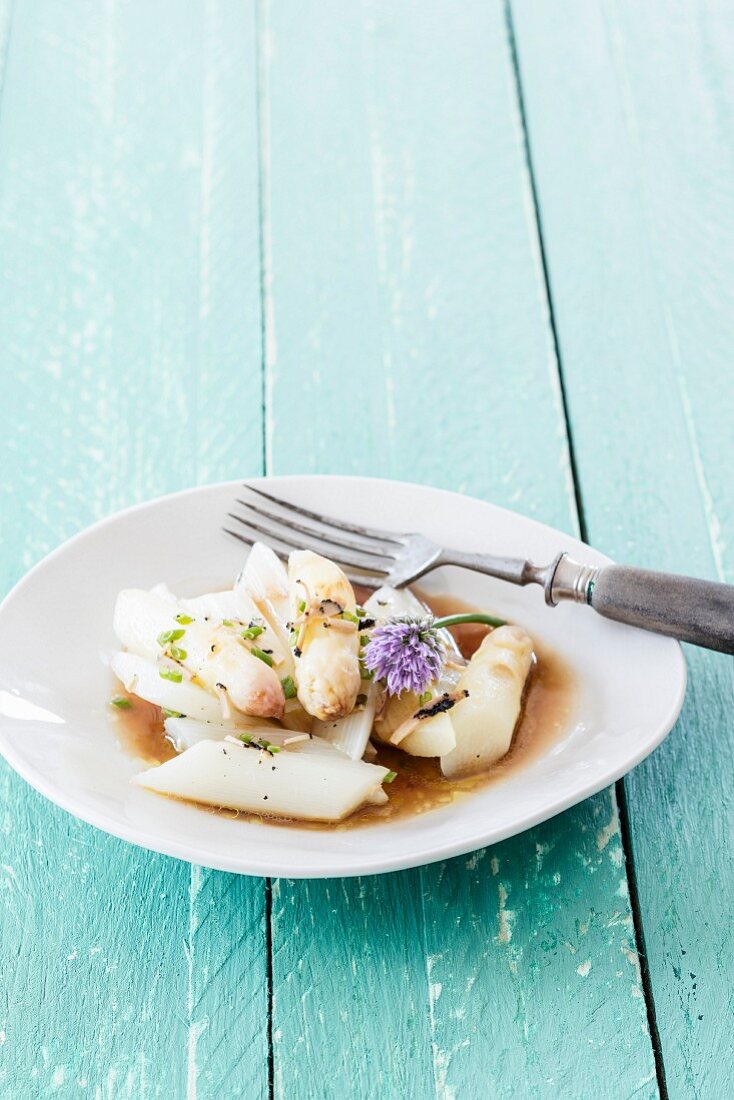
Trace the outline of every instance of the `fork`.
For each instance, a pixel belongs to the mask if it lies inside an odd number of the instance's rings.
[[[262,540],[284,559],[295,548],[307,548],[337,561],[352,582],[373,588],[385,585],[401,588],[440,566],[459,566],[521,586],[536,584],[544,588],[546,602],[550,607],[566,600],[588,605],[604,617],[725,653],[734,653],[734,586],[688,577],[612,564],[599,567],[581,564],[561,550],[548,565],[537,565],[526,559],[464,552],[440,546],[421,534],[401,533],[350,523],[318,513],[247,484],[248,499],[236,499],[245,514],[227,513],[238,527],[224,527],[226,533],[249,545]]]

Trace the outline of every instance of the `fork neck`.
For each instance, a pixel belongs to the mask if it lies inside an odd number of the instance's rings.
[[[536,584],[544,589],[546,602],[551,606],[555,606],[560,602],[569,600],[581,603],[588,603],[593,585],[599,572],[597,568],[578,563],[564,552],[559,553],[548,565],[539,566],[526,559],[503,557],[485,554],[474,554],[450,550],[443,552],[429,568],[439,565],[455,565],[490,575],[516,585]]]

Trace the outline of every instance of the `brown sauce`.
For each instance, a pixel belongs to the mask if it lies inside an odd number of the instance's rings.
[[[447,780],[442,776],[438,759],[414,757],[376,741],[377,757],[370,760],[397,773],[393,782],[386,787],[390,802],[381,806],[366,807],[337,824],[295,821],[203,806],[205,811],[271,824],[317,830],[351,829],[407,818],[452,803],[523,768],[546,751],[569,726],[574,709],[576,694],[574,677],[566,662],[549,648],[535,642],[535,662],[528,679],[521,712],[509,752],[487,772],[463,779]],[[122,742],[130,752],[150,765],[166,762],[177,754],[165,736],[160,708],[118,689],[117,696],[128,699],[131,708],[115,711]],[[463,656],[470,658],[489,629],[479,624],[464,624],[451,629]],[[453,596],[428,594],[415,590],[437,616],[478,610]],[[363,601],[370,592],[357,591],[357,599]]]

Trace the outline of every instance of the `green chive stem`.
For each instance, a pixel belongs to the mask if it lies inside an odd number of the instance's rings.
[[[431,626],[436,629],[443,629],[448,627],[470,623],[474,623],[496,627],[506,625],[506,621],[493,616],[481,613],[467,613],[451,615],[436,619]]]

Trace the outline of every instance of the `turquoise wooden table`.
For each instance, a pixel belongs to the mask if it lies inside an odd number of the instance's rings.
[[[417,480],[479,495],[581,535],[619,560],[734,581],[734,129],[734,8],[723,3],[641,0],[396,0],[208,0],[0,1],[0,571],[3,591],[64,538],[124,505],[193,484],[266,472],[346,472]],[[690,690],[682,718],[666,743],[620,785],[496,848],[425,869],[369,879],[310,883],[239,878],[149,854],[102,835],[47,803],[1,766],[0,1096],[9,1100],[43,1097],[287,1098],[722,1098],[732,1093],[734,689],[731,658],[689,650]]]

